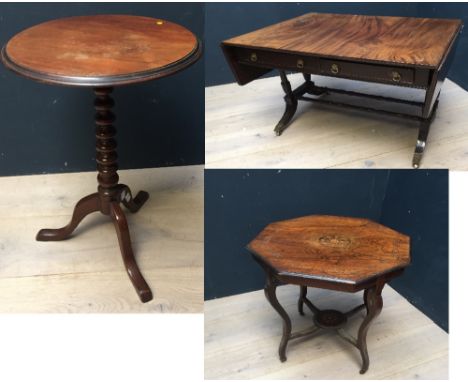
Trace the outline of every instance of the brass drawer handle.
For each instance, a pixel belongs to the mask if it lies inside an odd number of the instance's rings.
[[[250,59],[252,62],[256,62],[257,61],[257,57],[256,53],[252,53],[250,57]]]
[[[401,77],[400,73],[399,73],[395,71],[393,71],[392,74],[392,78],[394,82],[400,82],[401,78]]]
[[[334,74],[338,74],[339,72],[339,68],[337,64],[332,64],[331,67],[331,72]]]
[[[301,69],[304,68],[304,61],[302,59],[298,59],[297,62],[297,68]]]

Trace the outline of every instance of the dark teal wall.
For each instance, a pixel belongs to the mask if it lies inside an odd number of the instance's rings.
[[[206,87],[235,81],[218,45],[222,40],[301,15],[310,12],[397,16],[448,18],[463,18],[464,24],[468,24],[468,5],[464,3],[206,3],[206,56],[205,77]],[[449,73],[448,77],[466,89],[468,89],[468,43],[468,36],[466,32],[461,35],[456,55]],[[269,72],[270,76],[278,74]]]
[[[411,236],[413,265],[399,278],[390,284],[444,329],[448,328],[448,170],[417,171],[409,170],[206,170],[205,175],[205,300],[261,289],[265,279],[263,271],[244,248],[269,222],[312,214],[328,214],[369,218]]]
[[[93,95],[91,90],[71,88],[41,84],[18,76],[6,69],[0,63],[0,176],[11,175],[84,171],[95,170],[94,153],[94,120]],[[170,77],[143,84],[133,85],[116,89],[114,95],[116,106],[119,152],[119,164],[121,168],[136,168],[200,164],[204,162],[204,65],[203,59],[191,67]],[[66,16],[111,13],[140,15],[167,19],[185,26],[202,39],[204,28],[204,5],[200,3],[149,3],[143,4],[119,3],[0,3],[0,44],[4,45],[15,34],[26,28],[45,21]]]
[[[391,172],[382,209],[380,220],[382,224],[394,227],[411,236],[412,254],[412,266],[407,269],[405,277],[393,281],[391,285],[411,302],[445,329],[448,329],[448,263],[447,259],[448,249],[448,196],[447,171],[408,171],[402,170]]]

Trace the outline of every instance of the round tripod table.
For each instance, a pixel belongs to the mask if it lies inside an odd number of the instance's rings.
[[[25,30],[14,36],[2,49],[1,58],[6,67],[23,76],[43,83],[93,88],[95,95],[95,120],[97,176],[97,192],[83,198],[76,204],[71,220],[67,226],[57,229],[41,229],[35,238],[40,241],[64,240],[69,237],[84,217],[93,212],[99,212],[110,217],[114,223],[125,267],[141,301],[146,302],[152,300],[152,292],[138,268],[133,252],[126,218],[120,206],[120,202],[132,213],[136,213],[149,197],[147,192],[141,191],[133,198],[128,186],[119,183],[114,121],[115,117],[112,111],[114,102],[110,94],[115,87],[157,79],[173,74],[193,64],[201,55],[201,45],[198,39],[187,29],[179,25],[163,20],[146,17],[123,15],[97,15],[65,18],[43,23]]]
[[[359,349],[362,358],[361,375],[368,370],[369,362],[366,338],[371,321],[380,314],[383,304],[381,293],[385,283],[402,274],[404,270],[410,263],[410,242],[409,237],[386,227],[366,219],[332,216],[313,215],[269,224],[248,246],[249,250],[266,272],[267,279],[264,291],[266,298],[283,320],[283,334],[279,348],[279,357],[282,362],[286,362],[286,349],[289,341],[301,337],[325,330],[333,330],[345,340]],[[300,314],[304,316],[304,304],[312,311],[314,326],[309,330],[291,333],[291,319],[276,297],[276,288],[280,283],[300,285],[298,308]],[[330,309],[321,310],[307,298],[307,287],[312,287],[353,293],[364,290],[364,303],[346,312]],[[355,339],[342,329],[349,318],[365,307],[366,314]]]

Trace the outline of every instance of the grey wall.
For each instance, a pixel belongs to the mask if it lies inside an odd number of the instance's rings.
[[[411,170],[209,170],[205,172],[205,299],[212,299],[257,290],[263,288],[265,278],[262,270],[244,248],[269,222],[312,214],[324,214],[365,217],[381,223],[410,236],[412,241],[412,265],[402,276],[391,283],[393,287],[444,329],[448,330],[448,170],[417,171]]]
[[[91,90],[45,85],[18,76],[0,65],[0,176],[28,174],[85,171],[95,170],[94,153],[94,122],[93,95]],[[200,164],[204,162],[204,108],[203,59],[184,71],[169,77],[147,83],[117,88],[114,93],[120,168],[138,168]],[[0,42],[2,46],[15,34],[26,28],[45,21],[67,16],[112,13],[117,14],[132,14],[167,19],[185,26],[202,40],[204,36],[204,5],[200,3],[149,3],[143,4],[121,3],[0,3]]]
[[[464,3],[206,3],[206,57],[205,78],[206,86],[236,82],[220,50],[219,45],[222,40],[301,15],[310,12],[359,14],[370,15],[402,16],[444,18],[460,18],[468,25],[468,5]],[[462,33],[455,58],[449,73],[448,77],[466,89],[468,89],[468,67],[466,63],[468,59],[468,33]],[[267,76],[278,75],[274,72],[270,72]]]

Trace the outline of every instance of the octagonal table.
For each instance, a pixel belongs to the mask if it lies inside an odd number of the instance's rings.
[[[359,349],[362,359],[361,375],[368,370],[369,362],[366,339],[371,321],[380,314],[383,304],[381,293],[385,283],[402,274],[404,270],[410,263],[410,241],[409,237],[367,219],[333,216],[313,215],[269,224],[247,247],[255,259],[265,270],[267,279],[264,291],[267,299],[283,320],[283,333],[279,348],[279,357],[282,362],[286,361],[286,348],[289,340],[310,335],[321,330],[334,330],[343,338]],[[298,308],[300,314],[304,316],[304,304],[313,312],[315,326],[310,330],[291,334],[291,320],[276,298],[276,287],[282,283],[300,285]],[[356,292],[364,290],[364,303],[347,312],[342,312],[335,310],[321,310],[307,298],[307,286],[346,292]],[[368,311],[355,339],[343,330],[348,318],[364,308]]]

